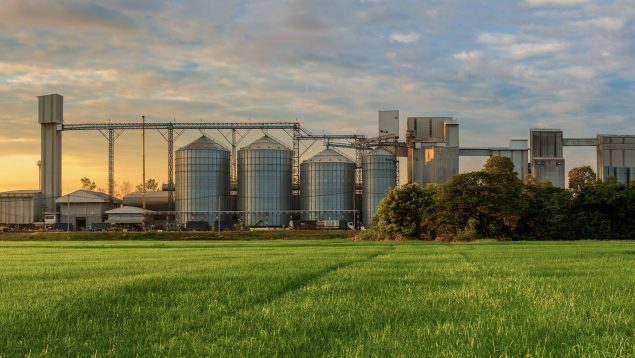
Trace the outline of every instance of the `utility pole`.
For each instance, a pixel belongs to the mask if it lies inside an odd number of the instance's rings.
[[[145,117],[146,116],[142,115],[142,205],[143,209],[146,209],[146,183],[145,162]]]
[[[70,238],[70,194],[71,193],[67,194],[67,237]]]

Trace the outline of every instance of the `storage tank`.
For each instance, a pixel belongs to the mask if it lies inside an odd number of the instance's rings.
[[[175,157],[176,185],[176,211],[207,211],[228,210],[230,163],[230,152],[225,148],[206,136],[202,136],[191,143],[177,150]],[[217,218],[215,213],[187,213],[178,215],[178,219],[181,224],[197,221],[205,221],[211,225]]]
[[[371,225],[373,217],[377,209],[378,204],[387,192],[389,188],[396,186],[396,159],[394,155],[384,148],[379,147],[362,157],[362,221],[365,226]]]
[[[326,149],[301,163],[300,170],[301,200],[301,209],[315,212],[304,212],[302,216],[304,220],[344,221],[353,222],[353,216],[351,212],[343,212],[339,210],[354,210],[353,201],[355,178],[355,163],[346,157],[332,149]]]
[[[243,214],[244,226],[288,226],[289,214],[279,212],[291,210],[292,171],[293,151],[270,137],[266,135],[238,151],[238,210],[247,212]]]

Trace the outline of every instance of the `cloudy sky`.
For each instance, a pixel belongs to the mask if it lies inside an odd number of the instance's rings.
[[[635,133],[635,2],[599,0],[498,0],[388,1],[374,0],[288,1],[160,1],[0,0],[0,167],[0,190],[36,188],[38,184],[36,162],[39,158],[39,134],[36,96],[53,92],[64,95],[65,122],[138,121],[143,113],[149,121],[299,121],[311,131],[376,134],[378,109],[400,109],[402,120],[413,115],[448,115],[460,120],[462,146],[505,146],[509,137],[527,137],[529,127],[561,127],[567,137],[587,137],[602,133]],[[98,133],[68,132],[64,134],[64,191],[76,189],[82,176],[92,177],[100,187],[106,187],[107,144]],[[126,131],[116,143],[116,180],[140,183],[140,133]],[[150,133],[148,176],[166,181],[166,145],[158,133]],[[568,168],[581,163],[595,165],[594,149],[566,150]],[[177,147],[185,144],[201,133],[189,132],[178,139]],[[461,160],[463,171],[477,168],[482,162]],[[284,135],[271,133],[286,141]]]

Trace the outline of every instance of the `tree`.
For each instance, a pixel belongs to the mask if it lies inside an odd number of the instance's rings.
[[[529,240],[561,240],[574,238],[570,225],[570,221],[569,214],[571,205],[572,195],[571,191],[555,187],[550,182],[545,183],[529,184],[524,187],[522,194],[526,204],[517,225],[515,232],[514,239]]]
[[[584,188],[594,185],[597,181],[597,177],[596,174],[590,166],[586,165],[586,166],[577,167],[570,170],[568,174],[569,182],[569,189],[575,193],[579,192]]]
[[[461,174],[453,176],[448,183],[442,185],[439,191],[434,212],[435,218],[435,225],[442,236],[452,238],[469,231],[475,230],[478,235],[493,238],[512,238],[515,229],[526,203],[521,195],[522,183],[513,171],[513,165],[509,158],[499,157],[492,157],[485,165],[482,171]]]
[[[570,213],[571,227],[577,239],[594,239],[598,240],[615,239],[630,239],[635,238],[635,203],[635,196],[632,189],[627,189],[623,184],[606,182],[583,188],[574,198]]]
[[[146,180],[145,187],[145,191],[157,191],[159,190],[159,186],[158,182],[155,179],[151,178]],[[142,184],[140,184],[136,186],[136,190],[139,191],[143,191],[143,187],[144,188]]]
[[[483,168],[483,171],[490,174],[514,174],[515,176],[514,169],[514,165],[510,158],[506,157],[498,156],[491,156],[486,162]]]
[[[119,197],[123,197],[130,193],[132,191],[132,187],[130,183],[131,182],[125,181],[118,185],[119,193]]]
[[[376,213],[373,219],[372,229],[382,236],[392,239],[418,239],[422,237],[423,231],[423,225],[426,215],[426,211],[434,204],[435,190],[432,186],[425,188],[416,183],[391,188],[380,202]]]
[[[80,181],[82,185],[82,190],[92,190],[96,188],[96,184],[87,177],[84,177],[80,179]]]

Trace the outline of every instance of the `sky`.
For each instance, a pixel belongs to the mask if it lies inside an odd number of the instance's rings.
[[[377,135],[377,110],[400,109],[402,129],[408,116],[453,116],[460,122],[461,146],[505,146],[510,138],[528,138],[529,128],[542,127],[562,128],[566,137],[592,137],[599,133],[635,133],[635,1],[573,0],[492,0],[392,1],[370,0],[255,1],[67,0],[0,0],[0,168],[0,191],[38,188],[37,163],[40,151],[36,96],[52,93],[64,95],[64,119],[66,123],[139,121],[142,114],[149,121],[297,121],[314,133],[354,133]],[[107,142],[98,132],[63,132],[63,192],[77,189],[82,176],[91,177],[100,188],[107,188]],[[117,140],[115,162],[116,182],[141,183],[141,155],[140,132],[128,131]],[[159,133],[148,133],[148,176],[166,182],[166,145]],[[582,164],[596,165],[594,148],[565,149],[567,169]],[[461,171],[477,170],[482,164],[483,158],[461,159]],[[202,134],[190,130],[177,139],[177,149]],[[285,133],[271,132],[276,138],[291,143]],[[263,133],[251,133],[244,145]],[[222,142],[217,132],[206,133]]]

